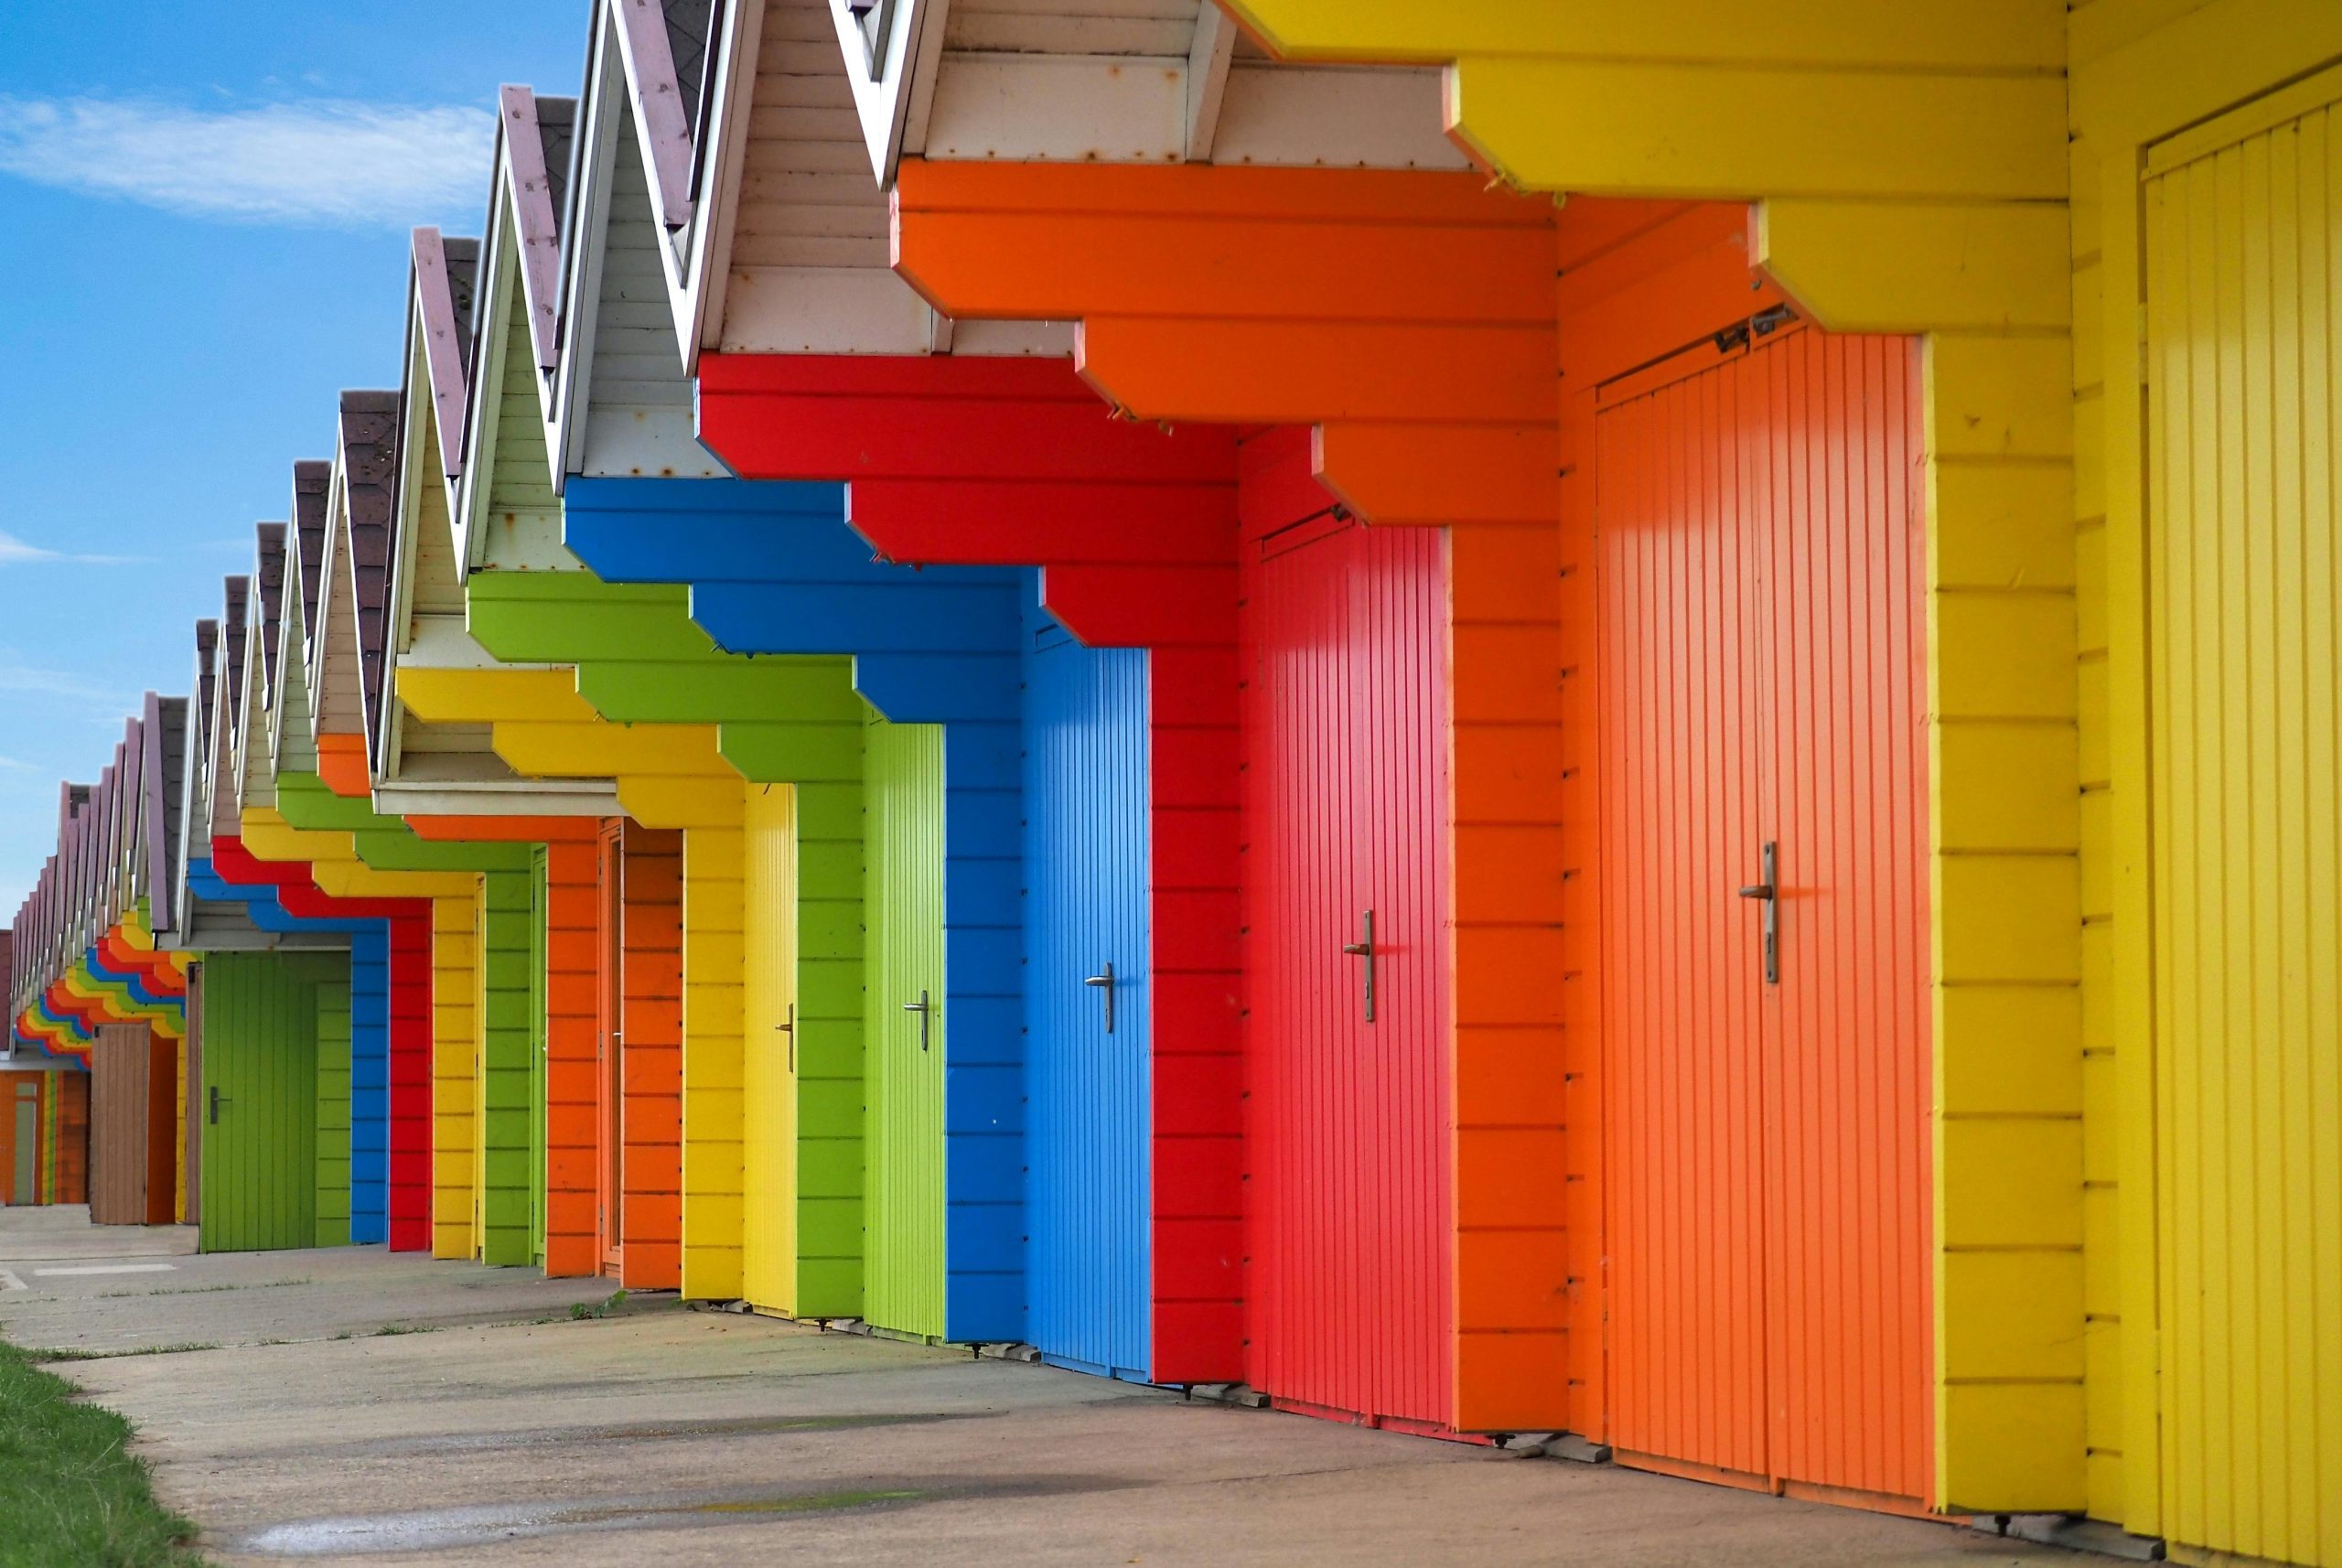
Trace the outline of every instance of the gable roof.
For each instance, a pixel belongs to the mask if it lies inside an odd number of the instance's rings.
[[[338,400],[336,450],[328,489],[315,660],[313,735],[358,736],[371,758],[381,717],[389,575],[397,499],[400,394],[394,392],[343,392]]]

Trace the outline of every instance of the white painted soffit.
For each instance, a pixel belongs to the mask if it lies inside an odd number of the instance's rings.
[[[1470,163],[1446,136],[1440,69],[1277,62],[1208,0],[829,0],[873,169],[888,184],[900,157],[1157,164],[1187,161],[1291,166],[1463,169]]]
[[[856,109],[853,65],[841,51],[827,0],[766,0],[750,89],[742,106],[727,101],[714,130],[735,182],[723,195],[730,214],[728,244],[719,272],[727,281],[713,346],[735,353],[916,355],[947,351],[963,355],[1070,355],[1070,324],[1002,322],[959,323],[940,317],[891,269],[888,196],[872,177]]]
[[[614,784],[574,780],[515,779],[480,781],[415,779],[387,780],[377,786],[373,797],[378,810],[397,814],[444,816],[552,816],[601,818],[624,815]]]

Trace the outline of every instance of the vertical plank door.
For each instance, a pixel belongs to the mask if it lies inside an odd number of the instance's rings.
[[[1143,650],[1086,649],[1052,623],[1032,629],[1025,681],[1026,1122],[1029,1338],[1047,1359],[1096,1372],[1146,1380],[1150,1363],[1151,1015],[1148,970],[1147,659]]]
[[[943,733],[940,725],[873,723],[866,735],[867,840],[866,843],[867,995],[865,1046],[869,1101],[865,1311],[871,1324],[896,1332],[939,1339],[945,1333],[945,1195],[943,1092],[949,1019],[943,1011],[944,835]]]
[[[1366,530],[1338,510],[1306,518],[1247,545],[1243,591],[1246,642],[1247,925],[1254,985],[1247,1037],[1252,1078],[1259,1380],[1282,1403],[1386,1424],[1434,1429],[1452,1420],[1454,1287],[1446,917],[1447,662],[1444,535],[1437,530]]]
[[[1611,1441],[1632,1462],[1766,1489],[1848,1495],[1902,1509],[1926,1499],[1930,1469],[1929,1072],[1922,499],[1915,343],[1789,329],[1771,338],[1700,345],[1609,390],[1597,420],[1606,1123]],[[1778,942],[1767,975],[1767,909]]]
[[[744,1155],[744,1286],[747,1300],[758,1309],[793,1316],[798,1311],[798,835],[795,789],[786,784],[753,788],[747,792],[745,815]]]
[[[2163,1533],[2197,1551],[2298,1563],[2342,1564],[2342,554],[2333,446],[2342,407],[2342,73],[2326,72],[2151,149],[2145,172],[2147,582],[2154,1078],[2157,1295],[2143,1342],[2160,1346]],[[2125,1336],[2151,1304],[2124,1303]]]

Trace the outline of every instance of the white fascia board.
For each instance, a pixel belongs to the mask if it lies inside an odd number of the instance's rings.
[[[457,478],[441,473],[437,462],[416,459],[422,425],[433,408],[423,385],[427,381],[416,335],[421,325],[418,304],[411,301],[409,343],[401,423],[401,469],[387,599],[384,656],[386,689],[382,768],[386,775],[397,772],[403,742],[403,707],[394,699],[395,671],[413,641],[414,564],[420,549],[421,501],[425,485],[438,485],[448,497],[451,510]]]
[[[895,10],[883,57],[873,70],[860,29],[843,0],[828,0],[875,175],[884,188],[891,188],[901,156],[925,150],[927,107],[933,91],[933,67],[940,57],[949,0],[890,0]]]
[[[690,189],[693,109],[682,102],[661,0],[608,0],[615,40],[633,108],[637,142],[660,227],[670,236],[686,228],[692,220],[693,192]]]
[[[287,527],[285,575],[285,596],[276,663],[276,692],[268,705],[271,758],[282,757],[285,715],[290,704],[286,700],[287,683],[297,678],[306,682],[306,642],[301,623],[305,599],[300,582],[299,529],[297,519]]]
[[[682,266],[676,308],[687,373],[695,375],[700,350],[719,346],[731,274],[728,267],[743,181],[764,19],[764,0],[736,0],[725,9],[725,25],[709,69],[715,72],[701,185],[690,234],[690,251]]]
[[[438,400],[420,343],[423,323],[419,300],[411,301],[406,372],[403,379],[400,438],[401,467],[394,541],[387,597],[386,657],[392,657],[407,645],[414,601],[413,565],[418,547],[424,486],[438,485],[453,517],[460,472],[445,473],[428,453],[418,458],[427,444],[421,439],[426,422],[434,425],[443,444],[451,438],[437,414]],[[468,419],[467,392],[457,411],[457,419]],[[460,428],[451,437],[460,454]]]
[[[564,237],[560,362],[550,380],[552,395],[546,423],[546,446],[555,493],[564,489],[566,477],[582,460],[586,434],[585,405],[588,397],[611,185],[627,89],[608,7],[605,3],[590,52],[585,90],[577,107],[569,223]]]
[[[320,565],[320,598],[317,620],[317,647],[309,717],[313,743],[325,733],[324,721],[337,660],[337,605],[344,596],[335,593],[336,584],[343,579],[345,557],[349,554],[347,476],[337,413],[337,435],[334,456],[328,486],[325,539]],[[347,599],[351,618],[355,619],[355,581],[352,575]],[[346,641],[354,651],[357,636],[354,626]],[[362,711],[362,668],[358,676]]]

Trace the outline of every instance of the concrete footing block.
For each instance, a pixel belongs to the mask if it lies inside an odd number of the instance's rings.
[[[1578,1434],[1563,1433],[1554,1436],[1543,1445],[1543,1455],[1548,1458],[1580,1464],[1605,1465],[1611,1463],[1613,1456],[1612,1445],[1594,1442]]]
[[[2165,1543],[2159,1538],[2133,1535],[2111,1523],[2062,1514],[1975,1515],[1971,1528],[1999,1536],[2134,1562],[2160,1562],[2166,1559]]]
[[[1257,1409],[1269,1408],[1269,1396],[1241,1381],[1230,1382],[1198,1383],[1187,1385],[1184,1391],[1188,1399],[1205,1402],[1219,1403],[1240,1408]]]
[[[1036,1346],[1015,1342],[980,1342],[974,1347],[977,1359],[989,1359],[1029,1364],[1040,1362],[1041,1354]]]

